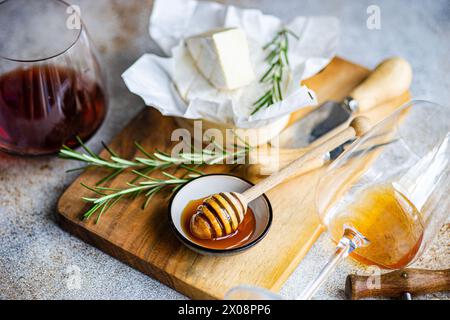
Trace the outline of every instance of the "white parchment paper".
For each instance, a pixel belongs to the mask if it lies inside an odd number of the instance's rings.
[[[267,125],[301,108],[317,104],[315,94],[304,86],[299,85],[301,81],[315,74],[325,67],[334,56],[337,48],[339,33],[339,21],[332,17],[298,17],[286,24],[276,17],[263,14],[260,10],[250,9],[243,9],[211,2],[199,2],[192,0],[156,0],[150,20],[150,34],[168,57],[160,57],[153,54],[145,54],[123,74],[123,78],[130,91],[142,97],[146,104],[157,109],[164,115],[181,117],[191,119],[203,119],[243,128],[253,128]],[[256,75],[255,82],[241,89],[230,91],[221,91],[214,88],[198,71],[184,44],[184,38],[221,27],[239,27],[245,32],[249,41],[252,62]],[[268,88],[266,84],[259,83],[259,79],[267,69],[267,63],[263,61],[267,53],[262,48],[284,26],[299,36],[299,41],[291,36],[290,43],[289,56],[291,71],[284,81],[284,99],[268,108],[264,109],[252,116],[253,104]]]

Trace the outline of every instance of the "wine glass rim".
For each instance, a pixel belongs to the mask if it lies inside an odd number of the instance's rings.
[[[32,63],[48,61],[54,59],[67,53],[70,49],[74,47],[81,37],[84,30],[84,24],[80,16],[75,12],[80,20],[80,26],[79,31],[77,35],[73,41],[67,47],[60,51],[55,54],[51,55],[47,57],[36,59],[20,59],[3,56],[4,55],[0,54],[0,59],[6,60],[11,62],[26,63]],[[66,6],[67,7],[71,7],[73,6],[64,0],[47,0],[57,2]],[[5,0],[0,2],[0,6],[10,1],[12,0]]]

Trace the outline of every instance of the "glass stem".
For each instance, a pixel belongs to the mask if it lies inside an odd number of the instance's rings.
[[[320,272],[316,279],[310,283],[300,295],[296,300],[310,300],[317,291],[325,281],[335,269],[338,264],[357,248],[365,246],[369,244],[368,240],[354,228],[348,226],[344,226],[344,234],[338,244],[334,253],[325,266]]]

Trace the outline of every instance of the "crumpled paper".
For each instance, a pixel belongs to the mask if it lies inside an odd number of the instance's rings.
[[[150,18],[150,34],[168,57],[162,57],[152,54],[145,54],[123,74],[123,78],[130,91],[142,97],[146,104],[159,110],[163,115],[194,119],[203,119],[240,128],[253,128],[265,126],[278,120],[301,108],[317,104],[315,94],[309,89],[299,84],[302,80],[312,76],[325,67],[334,56],[337,48],[339,29],[338,19],[331,17],[297,17],[286,25],[277,17],[266,15],[255,9],[243,9],[211,2],[199,2],[192,0],[157,0],[154,5],[153,12]],[[244,30],[249,41],[252,62],[256,75],[255,82],[241,89],[230,91],[221,91],[214,88],[198,71],[184,44],[184,38],[221,27],[238,27]],[[263,48],[284,26],[299,36],[299,41],[290,36],[289,60],[291,72],[283,81],[284,99],[268,108],[263,109],[254,115],[250,115],[254,108],[253,104],[268,88],[268,84],[261,84],[258,80],[267,69],[267,63],[263,60],[267,54]]]

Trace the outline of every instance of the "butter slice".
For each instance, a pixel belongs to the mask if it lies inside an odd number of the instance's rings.
[[[241,29],[235,28],[223,29],[210,31],[199,35],[188,38],[185,41],[188,49],[197,67],[206,79],[208,79],[217,89],[224,90],[234,90],[245,86],[251,83],[255,77],[250,58],[249,48],[246,35]]]

